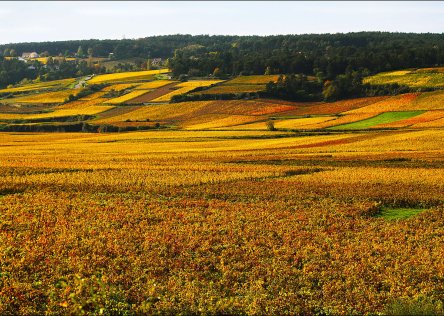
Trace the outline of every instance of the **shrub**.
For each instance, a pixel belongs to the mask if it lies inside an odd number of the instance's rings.
[[[276,129],[274,125],[274,122],[270,120],[269,121],[268,120],[266,124],[267,126],[267,130],[272,131],[276,131]]]

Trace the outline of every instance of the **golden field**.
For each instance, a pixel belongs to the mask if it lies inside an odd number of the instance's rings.
[[[94,115],[105,111],[114,108],[114,106],[94,105],[81,103],[77,103],[70,106],[66,106],[57,110],[49,112],[37,114],[20,114],[0,113],[0,121],[6,120],[28,120],[60,118],[65,117],[80,115]]]
[[[108,83],[104,89],[68,89],[78,79],[25,85],[8,90],[13,96],[0,96],[0,131],[12,126],[21,132],[0,132],[0,315],[196,315],[384,315],[400,301],[419,305],[432,302],[437,313],[443,312],[444,274],[443,240],[444,212],[444,91],[410,93],[394,96],[370,97],[330,102],[295,102],[268,99],[204,101],[169,103],[172,96],[215,85],[206,91],[253,91],[279,76],[246,76],[227,81],[199,80],[184,82],[152,79],[168,70],[109,74],[93,77],[88,83]],[[430,69],[400,71],[378,75],[385,80],[430,74]],[[91,131],[87,133],[44,133],[39,131],[49,127],[58,130]],[[42,91],[50,87],[64,90],[49,92]],[[82,97],[65,99],[82,91]]]
[[[375,85],[382,84],[391,84],[396,83],[398,84],[416,88],[444,88],[444,73],[441,68],[437,67],[438,68],[427,68],[407,70],[396,71],[381,73],[368,77],[364,78],[364,83],[367,83]]]
[[[134,88],[141,84],[139,82],[138,84],[132,83],[126,83],[122,84],[113,84],[109,86],[102,89],[102,91],[104,91],[108,92],[113,90],[116,91],[122,91],[130,88]]]
[[[134,80],[144,80],[151,79],[155,75],[167,73],[170,71],[167,69],[162,69],[160,70],[152,70],[144,71],[130,72],[114,73],[110,74],[98,75],[94,77],[87,82],[90,84],[95,84],[107,82],[131,81]]]
[[[195,92],[194,94],[228,94],[235,93],[233,94],[239,93],[254,92],[261,91],[265,90],[265,85],[246,84],[242,85],[241,84],[233,85],[227,85],[223,84],[211,88],[207,90]]]
[[[442,240],[444,188],[444,130],[431,129],[412,131],[381,131],[304,136],[292,133],[263,131],[158,131],[106,134],[82,133],[0,133],[0,242],[1,261],[0,314],[202,314],[332,314],[339,315],[383,313],[396,299],[439,299],[444,285],[444,258],[442,254]],[[399,207],[423,210],[419,214],[405,219],[389,220],[378,215],[381,209]]]
[[[200,80],[178,83],[174,81],[158,80],[142,83],[128,79],[125,83],[115,83],[82,98],[56,107],[42,114],[37,107],[34,114],[29,107],[40,104],[52,105],[63,102],[71,95],[78,93],[81,89],[70,89],[53,92],[42,92],[24,96],[20,95],[0,100],[0,119],[7,120],[22,119],[20,120],[64,117],[68,108],[72,112],[78,110],[78,115],[97,115],[93,123],[102,124],[145,126],[148,120],[155,124],[177,128],[194,129],[267,130],[266,122],[271,119],[278,130],[317,130],[333,128],[342,130],[342,124],[346,128],[362,129],[375,128],[393,129],[400,128],[430,128],[443,127],[441,122],[444,100],[444,91],[410,93],[388,97],[369,97],[338,101],[329,103],[319,102],[295,102],[259,99],[253,100],[203,101],[167,104],[172,96],[188,92],[198,87],[203,87],[219,84],[205,91],[227,87],[233,87],[219,80]],[[118,91],[127,90],[125,95],[113,98],[102,97],[111,90]],[[133,104],[125,110],[108,112],[103,116],[99,114],[119,105]],[[134,72],[109,75],[118,78],[134,78]],[[254,83],[240,83],[236,86],[256,87]],[[17,105],[26,105],[30,109],[22,113]],[[390,120],[377,120],[378,117],[384,118],[389,115],[393,114]],[[69,80],[52,83],[57,86]],[[232,80],[237,80],[246,81],[240,77]],[[417,115],[409,118],[410,113]],[[415,114],[424,111],[420,116]],[[36,86],[31,83],[30,88]]]
[[[175,125],[186,126],[203,123],[210,123],[210,117],[224,120],[215,125],[233,125],[240,122],[231,122],[228,117],[248,116],[259,120],[263,120],[265,115],[270,115],[286,111],[292,110],[296,107],[289,105],[285,105],[263,101],[242,101],[235,100],[231,101],[210,101],[188,102],[168,104],[141,106],[127,113],[106,118],[97,122],[110,123],[120,122],[128,120],[145,120],[147,119],[161,121],[167,121]],[[212,127],[216,127],[213,123]]]
[[[4,102],[7,103],[60,103],[65,102],[69,95],[76,95],[81,89],[69,89],[65,90],[53,92],[47,92],[19,97],[14,98],[12,99],[0,100],[0,103]]]
[[[173,96],[187,93],[199,87],[204,87],[212,85],[221,82],[221,80],[203,80],[199,81],[195,80],[197,81],[191,81],[180,83],[176,85],[177,89],[169,93],[163,95],[151,101],[156,102],[166,102],[170,101]]]
[[[142,84],[136,87],[138,88],[135,89],[156,89],[161,87],[175,82],[176,81],[166,80],[157,80],[155,81],[147,82]]]
[[[104,103],[113,104],[120,104],[133,99],[137,97],[145,94],[151,90],[136,90],[131,92],[130,92],[121,96],[116,98],[110,99]]]
[[[75,79],[71,78],[67,79],[65,79],[49,81],[45,82],[33,83],[21,86],[14,87],[12,88],[0,89],[0,93],[11,93],[24,92],[36,90],[43,90],[53,88],[60,88],[67,87],[75,82]]]
[[[279,79],[279,75],[252,75],[250,76],[240,76],[230,80],[225,83],[225,84],[230,85],[236,85],[241,84],[239,85],[251,84],[255,85],[264,84],[264,85],[270,82],[275,82]]]

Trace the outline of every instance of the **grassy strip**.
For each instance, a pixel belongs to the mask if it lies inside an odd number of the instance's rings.
[[[359,121],[341,125],[339,125],[327,128],[333,130],[345,130],[364,129],[369,128],[376,125],[385,124],[407,119],[421,114],[426,111],[400,111],[398,112],[386,112],[364,120]]]
[[[376,217],[380,217],[385,219],[388,220],[400,220],[409,218],[418,214],[424,211],[426,209],[420,208],[382,208],[379,214],[376,215]]]

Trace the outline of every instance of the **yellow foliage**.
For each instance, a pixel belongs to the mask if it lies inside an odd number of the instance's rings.
[[[207,90],[195,92],[195,94],[227,94],[232,93],[253,92],[262,91],[266,89],[265,85],[261,84],[245,84],[227,85],[223,84],[211,88]]]
[[[444,270],[442,247],[444,169],[440,167],[444,153],[444,129],[299,136],[293,133],[261,131],[156,131],[125,133],[0,133],[0,252],[2,256],[1,314],[78,314],[82,312],[140,314],[305,314],[328,313],[336,315],[381,313],[387,302],[402,297],[434,296],[442,287],[440,277]],[[411,207],[424,209],[422,213],[409,218],[389,221],[377,216],[382,208]]]
[[[133,91],[128,93],[122,96],[116,98],[110,99],[104,103],[111,104],[119,104],[133,99],[144,94],[145,94],[151,90],[135,90]]]
[[[140,84],[134,83],[126,83],[122,84],[114,84],[104,88],[102,91],[106,91],[107,92],[112,90],[117,91],[121,91],[129,88],[134,87],[140,86]]]
[[[252,75],[250,76],[240,76],[224,83],[224,85],[235,85],[240,84],[242,85],[247,84],[251,84],[255,85],[262,84],[264,85],[270,82],[275,82],[279,79],[279,75]]]
[[[36,90],[41,90],[50,88],[61,87],[65,87],[75,82],[75,78],[68,78],[70,79],[65,79],[50,81],[35,83],[29,84],[22,86],[12,88],[2,89],[1,88],[0,93],[12,93],[29,91]]]
[[[138,71],[136,72],[126,72],[109,74],[99,75],[94,77],[88,81],[89,84],[93,84],[107,82],[129,81],[134,80],[148,80],[153,76],[157,74],[162,74],[170,72],[168,69],[161,69],[159,70]]]
[[[71,89],[67,90],[53,92],[49,92],[32,95],[10,99],[6,102],[10,103],[12,102],[21,103],[61,103],[65,101],[70,95],[75,95],[82,90],[80,89]]]
[[[205,80],[203,81],[191,81],[180,83],[176,85],[177,89],[160,97],[153,100],[151,101],[154,102],[166,102],[170,101],[171,97],[189,92],[189,91],[193,90],[198,87],[202,87],[209,86],[216,83],[221,82],[220,80]]]
[[[193,87],[193,88],[209,86],[213,84],[219,83],[223,81],[224,80],[192,80],[194,81],[189,81],[180,83],[175,86],[178,87]]]
[[[434,110],[444,110],[444,91],[433,91],[435,92],[415,93],[411,93],[394,96],[371,104],[360,108],[344,112],[344,114],[371,113],[379,114],[383,112],[398,111]]]
[[[366,83],[375,85],[382,84],[391,84],[396,83],[401,85],[405,85],[411,87],[444,87],[444,74],[442,71],[442,67],[438,67],[436,68],[426,68],[415,70],[408,70],[394,71],[381,73],[368,77],[364,78],[363,82]]]
[[[0,120],[9,120],[22,119],[26,120],[36,119],[54,118],[71,116],[80,115],[92,115],[100,113],[115,107],[113,106],[91,105],[79,106],[74,106],[54,110],[53,112],[44,113],[36,114],[16,114],[0,113]]]
[[[198,120],[193,120],[187,121],[185,125],[185,129],[192,130],[198,130],[218,128],[233,126],[250,122],[258,121],[258,116],[237,115],[215,114],[210,114],[208,115],[204,115],[200,116]]]
[[[436,127],[439,125],[434,125],[438,119],[444,118],[444,110],[437,110],[435,111],[428,111],[422,114],[413,117],[408,119],[392,122],[392,123],[376,125],[375,128],[398,128],[411,126],[416,127],[421,127],[421,126],[425,127],[429,124]],[[443,126],[444,128],[444,125],[440,125]]]
[[[155,80],[157,81],[153,81],[145,83],[144,83],[136,87],[136,89],[156,89],[161,87],[175,82],[176,81],[162,80]]]

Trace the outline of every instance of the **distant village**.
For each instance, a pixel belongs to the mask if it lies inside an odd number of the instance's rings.
[[[17,57],[17,59],[26,62],[31,61],[34,59],[50,57],[54,58],[48,54],[47,52],[40,54],[36,52],[23,52],[21,56]],[[155,67],[162,67],[165,61],[161,58],[150,58],[152,59],[148,59],[150,66]],[[107,59],[110,60],[114,60],[114,54],[110,52]],[[55,58],[59,58],[64,57],[59,55],[59,56]],[[73,58],[72,56],[70,59]],[[102,59],[106,59],[106,56],[105,58]],[[76,53],[75,56],[77,56]]]
[[[52,56],[46,51],[39,54],[38,52],[24,52],[19,56],[10,53],[4,54],[5,58],[12,59],[17,59],[28,64],[28,69],[33,70],[37,69],[33,61],[37,61],[43,63],[43,68],[47,68],[49,66],[47,63],[49,57],[55,61],[74,61],[80,59],[86,61],[89,67],[93,66],[98,67],[101,65],[106,66],[107,71],[115,72],[137,70],[142,70],[159,69],[166,66],[167,60],[160,58],[150,58],[146,59],[142,58],[137,58],[129,60],[117,60],[113,53],[109,53],[107,57],[93,57],[91,52],[89,50],[87,55],[83,53],[83,51],[80,46],[78,52],[67,55],[67,53],[64,55],[60,54],[57,56]],[[60,68],[58,64],[51,66],[57,70]]]

